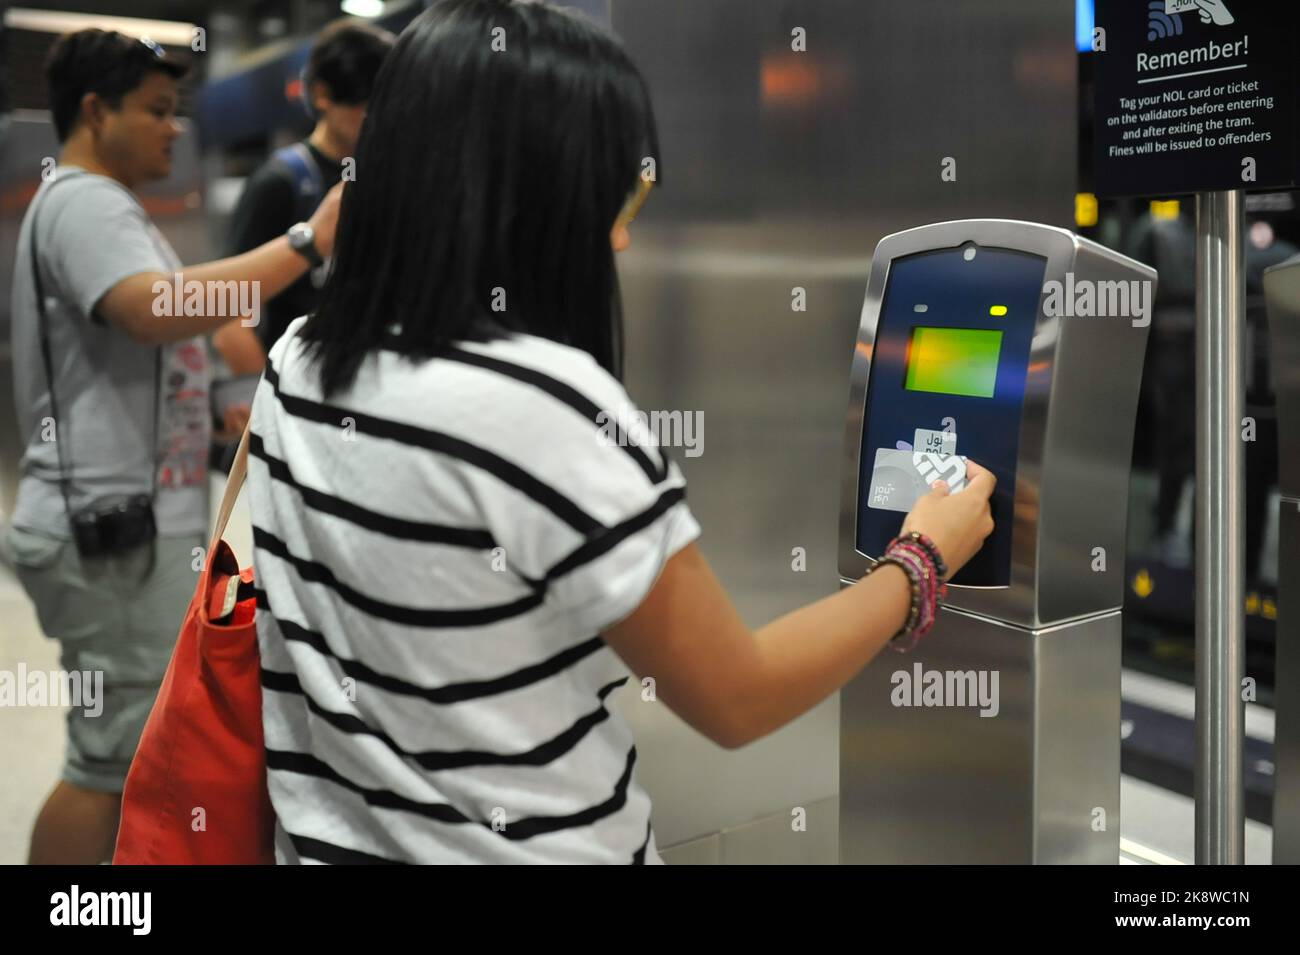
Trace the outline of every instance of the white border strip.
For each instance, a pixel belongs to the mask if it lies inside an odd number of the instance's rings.
[[[1184,862],[1127,838],[1120,836],[1120,849],[1122,853],[1144,861],[1150,864],[1163,865],[1187,865]]]
[[[1196,76],[1245,68],[1249,64],[1240,64],[1231,66],[1215,68],[1199,71],[1155,77],[1139,80],[1138,85],[1169,80]]]

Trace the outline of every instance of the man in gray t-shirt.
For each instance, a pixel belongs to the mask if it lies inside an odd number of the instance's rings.
[[[154,511],[160,537],[203,535],[207,525],[206,464],[210,435],[208,356],[202,336],[155,346],[133,341],[95,312],[95,304],[120,281],[141,273],[175,274],[182,264],[132,193],[117,180],[69,166],[56,168],[56,180],[43,183],[34,200],[51,352],[71,506],[76,509],[110,496],[147,492],[157,483]],[[20,428],[27,441],[13,526],[57,538],[71,539],[67,510],[59,485],[60,464],[40,343],[30,250],[33,215],[26,216],[20,230],[12,293],[15,394]]]
[[[331,191],[309,221],[243,255],[184,268],[131,191],[135,186],[170,175],[178,77],[185,71],[152,42],[92,28],[64,36],[53,45],[47,66],[50,109],[61,146],[54,174],[41,184],[20,228],[11,302],[15,397],[25,447],[15,512],[3,538],[4,548],[47,636],[60,640],[61,666],[74,692],[63,772],[35,821],[29,858],[32,863],[94,864],[112,856],[124,782],[193,592],[207,523],[206,466],[210,433],[209,371],[205,337],[234,318],[251,319],[230,304],[269,300],[332,251],[341,186]],[[85,554],[71,531],[70,513],[101,510],[128,495],[151,495],[156,535],[142,544],[129,545],[146,532]],[[44,323],[37,302],[37,273],[44,296]],[[46,369],[41,326],[46,328],[50,369]]]

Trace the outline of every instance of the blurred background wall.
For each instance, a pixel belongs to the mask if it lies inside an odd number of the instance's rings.
[[[1073,2],[828,0],[611,0],[612,24],[649,80],[660,124],[662,189],[652,192],[621,263],[628,330],[628,385],[642,408],[699,410],[704,420],[703,454],[677,457],[689,480],[688,499],[703,528],[701,547],[752,627],[834,591],[841,445],[850,360],[872,252],[881,236],[926,222],[969,217],[1023,218],[1072,227],[1076,175],[1076,77]],[[624,707],[634,721],[661,846],[698,839],[666,858],[678,861],[835,861],[839,702],[834,697],[785,729],[739,752],[723,753],[691,732],[670,714],[628,692]],[[807,832],[792,830],[793,808],[807,810]],[[796,287],[806,291],[806,311],[791,310]],[[944,158],[955,160],[955,181],[941,179]],[[795,30],[804,30],[806,52],[792,51]],[[806,570],[794,570],[797,547],[806,553]]]

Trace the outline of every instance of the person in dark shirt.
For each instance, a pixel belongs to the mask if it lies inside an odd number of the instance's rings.
[[[353,155],[375,78],[394,41],[393,34],[363,22],[344,20],[322,30],[311,50],[302,78],[304,104],[317,122],[307,139],[278,151],[249,178],[231,220],[226,250],[227,255],[238,254],[284,234],[297,223],[305,222],[328,190],[343,178],[345,161]],[[310,271],[275,298],[263,303],[259,324],[251,328],[235,322],[214,337],[214,343],[234,375],[260,373],[267,353],[292,320],[315,309],[326,267],[314,258],[309,245],[303,252],[314,264]]]

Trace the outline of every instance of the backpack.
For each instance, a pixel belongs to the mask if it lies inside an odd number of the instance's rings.
[[[313,156],[304,143],[298,142],[277,150],[272,157],[272,162],[291,184],[295,199],[295,221],[307,221],[325,196],[320,170]]]
[[[304,143],[299,142],[281,148],[272,155],[272,165],[287,178],[293,189],[295,222],[303,222],[309,219],[324,198],[324,186],[319,167],[310,151]],[[328,267],[328,262],[310,270],[309,276],[312,287],[318,289],[323,286]]]

